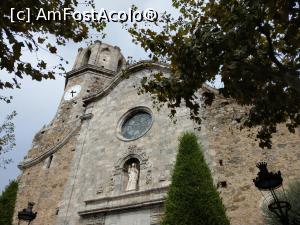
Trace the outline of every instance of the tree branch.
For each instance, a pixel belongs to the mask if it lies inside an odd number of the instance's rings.
[[[282,64],[276,57],[274,52],[274,48],[270,34],[270,31],[264,26],[263,28],[260,24],[259,28],[259,32],[260,30],[262,34],[264,34],[267,40],[268,44],[268,54],[271,61],[275,63],[281,72],[285,72],[288,70]]]
[[[292,70],[291,70],[285,67],[276,57],[274,52],[274,48],[270,34],[270,31],[265,27],[261,27],[263,26],[259,25],[259,31],[266,37],[268,44],[268,53],[270,60],[274,63],[275,63],[279,70],[283,75],[285,77],[283,77],[285,81],[289,86],[294,87],[294,88],[300,96],[300,73],[296,70],[298,69]]]

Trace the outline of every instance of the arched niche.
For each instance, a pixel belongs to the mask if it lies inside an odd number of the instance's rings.
[[[129,173],[128,175],[129,167],[133,166],[134,164],[138,172],[137,179],[136,189],[134,190],[138,190],[139,189],[140,177],[140,161],[136,158],[132,157],[128,159],[127,159],[124,164],[122,170],[121,191],[129,191],[127,190],[126,190],[129,180]]]
[[[151,165],[149,161],[148,162],[148,157],[145,152],[144,152],[139,148],[137,146],[133,145],[134,146],[129,146],[128,148],[119,160],[116,162],[115,167],[115,173],[117,174],[121,173],[123,167],[126,161],[131,158],[136,158],[140,163],[140,169],[142,170],[148,167],[151,167]]]
[[[113,175],[113,179],[116,183],[115,186],[117,190],[116,191],[124,192],[126,190],[126,186],[128,181],[128,169],[129,165],[133,163],[137,163],[138,165],[137,166],[139,171],[138,188],[140,189],[144,186],[146,181],[147,171],[151,171],[152,165],[148,159],[148,157],[145,152],[141,150],[141,149],[134,145],[128,147],[116,163],[115,163]]]

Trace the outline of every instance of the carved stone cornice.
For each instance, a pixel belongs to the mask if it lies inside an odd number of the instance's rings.
[[[165,186],[163,187],[159,187],[141,191],[130,192],[114,196],[108,196],[96,199],[92,199],[84,201],[86,206],[85,209],[79,211],[78,214],[83,217],[95,214],[127,210],[144,207],[147,207],[155,205],[163,204],[166,198],[167,191],[169,186]]]
[[[88,64],[86,65],[81,67],[77,69],[74,69],[68,72],[67,71],[66,78],[69,79],[69,78],[87,71],[92,71],[96,73],[107,75],[107,76],[112,77],[117,73],[111,70],[96,66],[94,65]]]
[[[96,93],[95,93],[83,98],[83,100],[86,105],[94,101],[99,98],[101,98],[107,95],[121,82],[132,74],[136,72],[140,71],[144,69],[157,69],[163,71],[171,72],[170,65],[166,63],[150,61],[151,60],[143,60],[131,65],[130,65],[126,68],[125,69],[120,71],[116,74],[115,75],[106,87],[100,90]],[[212,92],[216,94],[219,94],[218,90],[205,84],[203,84],[201,89],[206,90]],[[69,75],[72,71],[71,71],[67,74],[67,78]]]
[[[30,167],[35,165],[39,163],[51,155],[56,152],[66,144],[73,135],[77,132],[81,125],[80,119],[76,121],[77,123],[77,124],[63,139],[46,151],[40,155],[39,155],[36,157],[28,159],[20,163],[18,166],[19,169],[23,170]]]
[[[107,95],[108,94],[122,81],[135,72],[139,71],[143,69],[151,69],[156,68],[162,70],[170,71],[169,66],[168,64],[146,60],[142,60],[144,61],[140,61],[137,63],[129,66],[125,69],[118,72],[110,82],[105,88],[100,90],[96,93],[95,93],[83,98],[84,103],[87,104],[97,99]]]

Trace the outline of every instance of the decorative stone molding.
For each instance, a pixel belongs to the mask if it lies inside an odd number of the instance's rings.
[[[159,182],[162,182],[167,180],[167,178],[166,171],[161,171],[160,175],[159,176]]]
[[[88,113],[86,114],[85,114],[81,116],[80,117],[80,118],[83,122],[83,120],[88,120],[92,118],[93,114],[92,113]]]
[[[165,187],[154,188],[146,190],[140,191],[130,192],[114,196],[108,196],[100,198],[88,200],[84,201],[85,205],[84,209],[81,210],[77,213],[83,218],[90,215],[101,214],[126,210],[138,209],[146,207],[155,207],[163,204],[166,198],[167,194],[168,186],[163,186]],[[151,198],[148,197],[151,196]]]
[[[114,177],[111,177],[110,179],[109,186],[109,190],[110,192],[114,191],[115,187],[115,184]]]
[[[84,223],[86,225],[104,225],[105,223],[105,216],[101,214],[97,214],[93,215],[90,215],[86,217],[83,217]]]
[[[37,164],[41,162],[45,159],[51,155],[56,152],[66,144],[73,135],[77,132],[81,125],[81,124],[78,119],[77,121],[77,125],[60,141],[54,146],[47,150],[47,151],[36,157],[31,159],[28,159],[22,162],[18,165],[18,168],[22,170]]]
[[[152,182],[152,171],[150,170],[148,170],[146,176],[146,185],[150,185]]]
[[[103,186],[101,185],[100,185],[97,190],[96,194],[102,194],[104,190]]]
[[[136,158],[139,160],[140,164],[140,169],[144,169],[151,168],[152,166],[148,159],[150,159],[149,158],[146,153],[141,150],[141,148],[139,148],[135,145],[130,145],[122,155],[120,159],[116,162],[114,169],[114,175],[118,175],[121,174],[123,167],[126,161],[131,158]]]
[[[87,104],[94,101],[107,95],[122,81],[127,78],[131,74],[133,74],[144,69],[158,69],[162,71],[172,72],[171,71],[169,64],[164,63],[160,62],[156,62],[148,60],[143,60],[129,66],[123,70],[119,71],[112,79],[108,85],[103,89],[99,90],[98,92],[91,95],[83,98],[84,103]],[[202,87],[203,91],[207,91],[212,92],[218,95],[220,95],[219,94],[218,90],[209,86],[203,83]],[[73,70],[67,73],[67,79],[75,74],[81,73],[81,71],[85,67],[81,67],[80,69]],[[98,70],[99,72],[99,68],[95,68],[97,72]],[[91,67],[87,68],[91,70]],[[110,71],[108,71],[108,75]]]
[[[66,80],[66,84],[70,78],[79,74],[81,74],[87,71],[92,71],[96,73],[107,75],[109,77],[113,77],[116,73],[116,72],[97,66],[89,64],[88,64],[84,66],[79,67],[81,68],[74,69],[68,72],[67,73]]]
[[[161,206],[156,206],[158,207],[153,207],[150,212],[150,225],[159,225],[161,222],[162,218],[164,214],[163,211],[163,207]]]

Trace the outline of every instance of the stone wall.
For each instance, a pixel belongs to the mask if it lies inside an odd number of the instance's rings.
[[[93,224],[122,225],[129,221],[138,221],[138,225],[158,225],[163,213],[163,205],[175,161],[179,136],[186,131],[193,131],[198,135],[205,157],[212,172],[215,183],[218,187],[232,225],[263,225],[260,207],[262,196],[255,188],[252,179],[256,177],[257,172],[256,163],[263,160],[269,163],[270,170],[281,170],[286,187],[288,182],[299,178],[300,170],[300,140],[299,130],[294,134],[290,134],[284,126],[280,126],[273,138],[273,149],[260,149],[255,138],[255,130],[239,129],[246,109],[236,104],[231,100],[218,96],[212,106],[201,109],[203,120],[200,131],[196,131],[197,126],[189,118],[189,111],[183,107],[178,110],[176,125],[168,118],[169,110],[164,107],[158,110],[153,106],[151,96],[136,94],[142,78],[161,70],[169,72],[164,68],[141,63],[129,72],[128,79],[123,79],[121,73],[115,76],[103,75],[108,71],[93,72],[91,68],[74,71],[68,79],[66,89],[78,83],[82,86],[81,94],[73,101],[62,101],[54,120],[36,135],[25,162],[46,154],[49,148],[57,145],[78,125],[78,130],[54,153],[51,165],[47,168],[49,156],[28,167],[23,164],[23,174],[20,179],[20,189],[18,193],[15,216],[17,212],[27,206],[27,201],[35,202],[34,210],[39,212],[33,225],[89,225]],[[141,106],[149,108],[153,115],[153,123],[151,128],[143,137],[130,141],[121,140],[118,136],[118,123],[121,117],[132,108]],[[137,157],[141,163],[139,187],[136,192],[125,192],[121,165],[126,157]],[[90,99],[83,102],[82,99]]]
[[[17,217],[17,212],[28,206],[26,202],[31,201],[35,203],[34,210],[38,212],[38,217],[31,223],[38,225],[50,225],[54,224],[59,213],[62,196],[68,178],[77,141],[78,136],[83,118],[81,118],[86,109],[82,102],[82,98],[90,94],[94,91],[99,89],[111,79],[105,76],[102,77],[91,72],[86,72],[78,76],[74,76],[69,78],[65,89],[67,90],[74,85],[80,84],[82,88],[78,96],[72,100],[66,101],[62,98],[60,105],[56,114],[53,120],[36,134],[33,140],[32,146],[24,160],[19,167],[23,170],[19,180],[19,190],[17,196],[14,219],[14,224],[18,224]]]
[[[152,224],[156,224],[160,214],[151,217],[149,207],[155,206],[160,207],[166,196],[166,187],[170,184],[171,172],[175,161],[179,136],[185,131],[193,131],[193,123],[188,118],[188,111],[183,109],[179,110],[178,120],[175,125],[168,117],[168,110],[164,107],[159,111],[153,108],[150,96],[137,94],[137,88],[142,78],[156,72],[155,70],[143,69],[135,72],[127,79],[123,80],[106,95],[90,104],[86,113],[92,113],[92,118],[84,123],[82,129],[76,151],[71,175],[62,202],[64,202],[57,224],[62,225],[67,222],[72,225],[81,224],[89,224],[88,219],[91,214],[105,213],[105,225],[114,225],[124,224],[123,217],[135,220],[128,215],[135,215],[137,220],[141,219],[139,225],[150,225],[148,220],[152,220]],[[138,106],[148,107],[153,113],[153,123],[151,128],[143,137],[130,141],[119,140],[117,133],[118,120],[129,110]],[[135,193],[127,193],[122,182],[122,173],[119,163],[128,156],[139,158],[141,165],[139,187]]]
[[[258,170],[255,164],[260,161],[266,161],[270,171],[276,171],[281,170],[284,181],[284,185],[286,188],[289,182],[299,178],[300,170],[300,140],[299,129],[295,134],[291,134],[282,124],[278,128],[278,132],[273,137],[273,149],[261,149],[258,145],[258,141],[255,141],[256,129],[240,129],[242,120],[246,110],[240,106],[234,103],[234,101],[218,97],[212,106],[204,109],[202,113],[204,118],[202,128],[199,137],[207,156],[210,160],[210,164],[214,175],[214,180],[218,186],[229,216],[232,225],[264,225],[260,207],[263,201],[261,193],[256,189],[252,180],[256,177]]]

